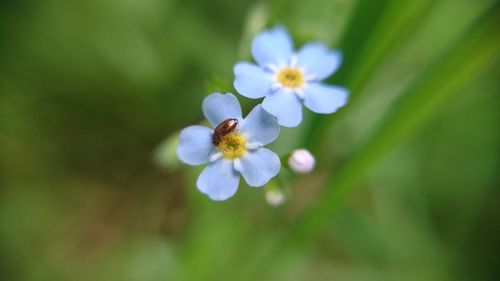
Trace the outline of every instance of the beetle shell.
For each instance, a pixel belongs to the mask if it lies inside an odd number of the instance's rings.
[[[224,136],[234,131],[238,123],[238,119],[226,119],[217,126],[214,130],[213,136],[212,137],[212,141],[213,145],[218,146]]]

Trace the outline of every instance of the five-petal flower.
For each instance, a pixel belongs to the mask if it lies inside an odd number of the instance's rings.
[[[281,166],[279,157],[273,152],[263,146],[273,142],[279,134],[280,128],[276,118],[265,111],[259,104],[243,120],[240,104],[234,95],[229,93],[224,95],[220,94],[213,94],[205,98],[202,106],[203,112],[213,129],[229,119],[235,119],[239,122],[236,127],[220,136],[220,142],[213,142],[214,130],[204,126],[195,125],[183,129],[180,134],[180,141],[177,151],[178,157],[185,163],[191,165],[198,165],[208,163],[207,167],[202,171],[196,183],[199,190],[214,200],[226,200],[235,194],[239,185],[240,174],[251,187],[258,187],[265,185],[269,180],[278,174]]]
[[[342,61],[341,52],[329,50],[327,46],[317,42],[304,45],[298,52],[294,52],[292,39],[284,27],[279,26],[261,32],[253,39],[251,51],[257,65],[247,62],[237,63],[234,68],[235,79],[234,86],[241,95],[254,99],[264,97],[262,105],[263,109],[277,117],[280,125],[287,127],[294,127],[299,125],[302,120],[302,103],[313,112],[325,114],[332,113],[347,103],[349,92],[346,88],[321,83],[321,81],[333,74],[339,67]]]

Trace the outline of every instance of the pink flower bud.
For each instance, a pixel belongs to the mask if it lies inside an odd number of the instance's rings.
[[[310,172],[314,169],[315,165],[315,159],[314,157],[308,150],[304,149],[297,149],[292,153],[288,160],[288,164],[291,170],[296,173],[299,174],[306,174]]]

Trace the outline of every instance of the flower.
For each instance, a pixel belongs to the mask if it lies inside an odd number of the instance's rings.
[[[347,103],[349,92],[346,88],[320,83],[334,73],[339,67],[342,61],[341,52],[329,50],[325,44],[317,42],[306,44],[298,52],[294,52],[292,39],[286,29],[281,26],[277,27],[260,32],[253,40],[251,48],[252,54],[258,65],[247,62],[239,62],[234,67],[235,80],[233,85],[239,93],[246,97],[255,99],[264,97],[262,108],[278,118],[280,125],[287,127],[296,127],[302,122],[302,103],[313,112],[324,114],[331,114]]]
[[[288,164],[289,166],[292,171],[298,174],[306,174],[310,172],[314,169],[315,163],[315,159],[314,157],[308,150],[304,149],[296,149],[298,150],[294,150],[288,159]]]
[[[177,154],[180,160],[187,164],[192,165],[208,164],[198,177],[196,184],[200,191],[216,201],[226,200],[235,194],[239,185],[240,174],[251,187],[259,187],[264,185],[279,172],[281,165],[279,157],[273,152],[263,147],[276,139],[280,132],[280,128],[276,118],[269,114],[258,104],[243,120],[240,104],[234,95],[230,93],[224,95],[216,93],[205,98],[202,106],[203,112],[213,129],[197,125],[187,127],[180,132],[180,142],[177,150]]]

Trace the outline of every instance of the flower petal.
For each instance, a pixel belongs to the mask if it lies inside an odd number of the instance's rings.
[[[261,105],[257,105],[247,116],[242,122],[241,131],[247,139],[247,143],[256,144],[262,146],[266,145],[274,141],[278,136],[280,131],[280,127],[278,122],[276,118],[264,110],[263,110]]]
[[[328,85],[320,83],[309,83],[305,89],[304,94],[304,105],[312,111],[318,113],[327,114],[335,112],[339,108],[343,106],[347,103],[349,92],[348,90],[342,87]]]
[[[247,62],[239,62],[234,67],[234,71],[235,77],[234,86],[238,92],[242,95],[246,97],[255,99],[263,97],[269,92],[272,82],[271,75],[262,69],[255,65]]]
[[[226,200],[234,195],[238,189],[239,181],[239,174],[233,167],[233,161],[222,158],[214,162],[211,162],[202,172],[198,178],[196,183],[199,190],[203,193],[209,196],[209,198],[215,201],[219,201]]]
[[[286,127],[296,127],[301,123],[302,119],[302,103],[299,97],[292,91],[284,89],[278,89],[278,90],[268,95],[264,100],[262,104],[262,108],[277,118],[280,125]]]
[[[262,147],[252,151],[248,151],[243,157],[239,158],[239,165],[235,165],[239,170],[242,175],[249,186],[255,187],[259,187],[265,185],[269,180],[277,175],[280,169],[281,165],[278,155],[266,148]]]
[[[225,120],[230,118],[234,118],[240,120],[242,119],[242,113],[240,105],[237,99],[233,94],[229,93],[224,95],[219,93],[215,93],[208,96],[204,99],[202,107],[203,112],[206,118],[209,122],[214,128]]]
[[[297,62],[299,67],[303,69],[305,74],[313,76],[315,80],[319,81],[324,79],[333,74],[340,66],[342,62],[342,56],[341,52],[337,51],[331,51],[325,44],[319,43],[310,43],[303,46],[297,54]]]
[[[177,155],[181,161],[187,164],[193,165],[197,165],[205,163],[209,161],[209,155],[213,147],[211,142],[213,130],[203,126],[195,125],[197,126],[190,126],[182,130],[180,134],[180,140],[179,144],[177,148]]]
[[[293,51],[293,42],[287,30],[283,26],[278,26],[274,28],[265,30],[256,35],[252,42],[251,48],[253,57],[261,67],[264,67],[270,65],[280,66],[288,63]]]

